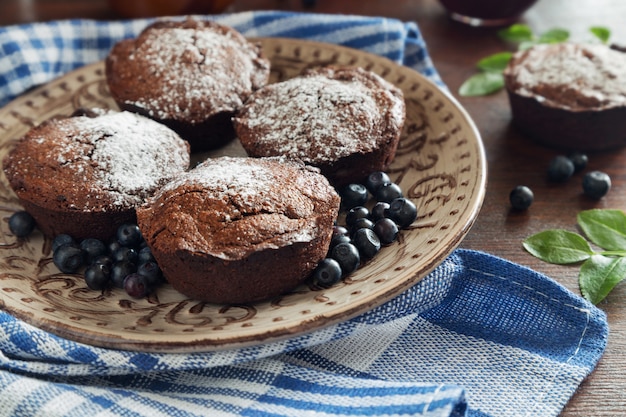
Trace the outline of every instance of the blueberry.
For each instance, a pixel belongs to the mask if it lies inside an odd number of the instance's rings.
[[[386,217],[390,204],[386,202],[378,202],[372,207],[370,217],[374,222]]]
[[[401,190],[400,186],[394,183],[386,183],[379,186],[374,195],[377,201],[380,201],[390,203],[395,199],[403,196],[402,190]]]
[[[145,246],[140,249],[138,253],[137,263],[140,264],[147,262],[156,262],[156,261],[149,246]]]
[[[123,246],[111,254],[114,261],[115,262],[127,261],[133,263],[137,263],[138,259],[138,254],[136,250],[130,247]]]
[[[360,254],[361,258],[370,259],[374,257],[379,251],[381,247],[381,243],[379,238],[373,230],[369,228],[362,228],[357,230],[354,234],[353,239],[353,243],[356,247]]]
[[[360,261],[360,257],[358,249],[351,243],[340,243],[331,250],[330,257],[338,262],[341,268],[343,276],[347,275],[355,271],[359,267]]]
[[[387,211],[387,217],[394,221],[400,229],[406,228],[412,224],[417,217],[417,209],[414,203],[410,200],[402,197],[403,198],[397,198],[392,201],[388,210]]]
[[[67,234],[60,234],[56,236],[55,237],[52,242],[52,251],[54,252],[59,247],[64,244],[71,244],[76,246],[76,242],[74,238],[71,236]]]
[[[156,262],[150,261],[139,264],[136,272],[146,277],[149,285],[154,287],[163,281],[163,277],[162,272]]]
[[[331,250],[336,246],[341,243],[351,243],[351,238],[347,235],[336,235],[331,238],[331,240],[329,250]]]
[[[136,273],[137,269],[135,264],[127,261],[115,262],[111,268],[111,280],[114,286],[120,288],[124,288],[124,280],[129,274]]]
[[[574,173],[576,173],[580,172],[586,168],[588,161],[588,157],[586,154],[579,152],[574,152],[567,156],[572,162],[574,165]]]
[[[17,211],[11,215],[8,222],[9,228],[12,234],[17,237],[25,237],[31,234],[34,229],[36,224],[34,219],[28,212],[24,211]]]
[[[367,229],[373,229],[374,225],[374,224],[370,219],[366,218],[360,218],[356,220],[352,226],[353,235],[356,231],[357,231],[364,228]]]
[[[106,266],[110,269],[113,265],[114,261],[112,257],[108,254],[104,254],[97,257],[92,261],[92,265],[97,264],[101,264]]]
[[[559,155],[552,159],[548,167],[548,179],[553,182],[564,182],[568,180],[573,174],[575,170],[575,166],[571,159],[570,159],[565,156]]]
[[[584,194],[593,199],[599,199],[607,194],[611,187],[611,180],[609,176],[605,173],[600,171],[593,171],[586,173],[583,178],[582,185]]]
[[[89,288],[93,290],[100,290],[104,289],[108,287],[110,283],[111,272],[110,268],[106,265],[102,264],[93,264],[85,270],[84,277],[86,283]]]
[[[392,183],[390,177],[385,172],[377,171],[369,174],[365,181],[365,186],[373,196],[379,187],[384,184],[388,184]]]
[[[150,286],[146,277],[138,273],[131,273],[125,277],[123,283],[123,287],[129,296],[136,298],[143,298],[148,295],[152,291],[152,287]]]
[[[120,226],[117,231],[117,239],[119,243],[123,246],[131,247],[135,247],[139,245],[143,239],[141,232],[139,228],[136,224],[127,223]]]
[[[368,218],[370,214],[368,209],[363,206],[352,207],[346,214],[345,222],[350,229],[358,219],[363,218]]]
[[[116,240],[112,240],[108,245],[108,250],[110,254],[112,254],[114,253],[122,247],[122,245]]]
[[[80,242],[80,248],[84,251],[86,258],[87,263],[92,263],[94,259],[98,258],[98,257],[107,253],[108,249],[105,243],[98,239],[92,238],[86,238]]]
[[[79,247],[74,244],[69,244],[65,243],[55,249],[53,253],[53,262],[61,272],[68,273],[75,273],[84,265],[84,253]]]
[[[341,205],[346,209],[350,209],[357,206],[363,206],[367,202],[368,198],[368,192],[365,186],[361,184],[349,184],[342,190],[340,194],[341,198]]]
[[[392,220],[388,218],[383,218],[376,221],[373,229],[379,238],[381,244],[385,245],[390,244],[396,240],[399,233],[399,229],[396,223]]]
[[[346,227],[339,225],[334,225],[333,227],[332,236],[334,237],[340,235],[349,235],[349,231]]]
[[[516,210],[524,210],[528,209],[534,200],[534,195],[531,189],[526,186],[518,185],[510,192],[509,197],[510,202],[512,207]]]
[[[342,274],[342,270],[340,265],[335,259],[329,258],[325,258],[319,262],[312,274],[313,283],[322,287],[329,287],[337,283],[341,278]]]

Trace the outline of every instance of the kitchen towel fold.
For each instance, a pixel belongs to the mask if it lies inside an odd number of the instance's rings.
[[[532,417],[557,416],[583,379],[594,369],[606,346],[609,329],[603,312],[544,275],[487,254],[458,249],[418,284],[384,304],[354,319],[283,341],[221,352],[184,354],[155,354],[98,348],[70,341],[35,328],[0,310],[0,416],[382,416],[523,416]],[[136,35],[149,21],[103,22],[72,20],[0,28],[0,105],[31,88],[81,66],[102,59],[117,40]],[[345,45],[381,55],[419,71],[444,88],[428,55],[426,44],[415,24],[385,18],[275,12],[250,12],[207,17],[237,28],[246,36],[275,36],[300,38]]]

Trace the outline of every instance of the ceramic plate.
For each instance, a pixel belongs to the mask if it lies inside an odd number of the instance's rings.
[[[20,207],[3,174],[0,179],[0,214],[3,218],[0,233],[0,307],[35,326],[71,340],[102,347],[153,352],[197,352],[231,348],[277,340],[312,331],[350,318],[383,303],[415,284],[449,255],[465,236],[477,215],[483,200],[486,180],[486,165],[483,148],[477,129],[466,113],[454,100],[417,72],[380,57],[344,47],[289,39],[264,38],[259,39],[272,63],[272,81],[286,80],[307,67],[333,63],[364,67],[379,74],[403,90],[407,106],[407,120],[397,154],[389,173],[418,207],[419,216],[412,226],[402,232],[398,241],[382,249],[376,257],[339,284],[329,289],[319,289],[304,285],[293,292],[268,302],[251,305],[214,305],[187,299],[166,284],[149,298],[141,300],[131,299],[119,288],[102,292],[89,290],[80,276],[60,273],[51,261],[51,242],[38,232],[23,240],[16,240],[8,231],[7,218]],[[0,110],[0,157],[4,156],[16,140],[32,127],[55,115],[68,115],[78,107],[117,108],[110,98],[104,76],[104,64],[100,62],[79,69],[22,96]],[[213,154],[245,155],[242,148],[235,142]]]

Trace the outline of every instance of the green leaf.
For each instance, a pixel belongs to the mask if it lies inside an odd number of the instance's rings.
[[[603,43],[607,43],[611,35],[611,32],[609,28],[596,26],[589,29],[591,33]]]
[[[504,70],[508,64],[512,56],[512,52],[501,52],[486,57],[482,59],[477,63],[477,67],[482,70],[487,71],[491,71],[496,72]]]
[[[582,264],[579,275],[579,285],[581,292],[585,298],[593,304],[597,304],[605,298],[616,285],[626,277],[626,258],[622,257],[618,258],[610,258],[600,255],[594,255]]]
[[[534,38],[533,32],[529,26],[524,24],[514,24],[499,31],[498,30],[498,35],[502,40],[518,43],[520,42],[533,40]]]
[[[554,28],[543,33],[539,36],[538,43],[558,43],[563,42],[569,39],[570,34],[568,30],[558,28]]]
[[[541,232],[531,236],[523,242],[524,248],[530,253],[536,257],[544,261],[555,264],[569,264],[584,261],[594,254],[594,253],[588,242],[579,234],[560,229],[553,229]]]
[[[617,251],[626,250],[626,214],[622,210],[602,209],[593,209],[579,212],[577,216],[577,221],[582,230],[589,240],[603,249]]]
[[[504,77],[502,73],[498,72],[487,71],[485,72],[481,72],[474,75],[467,79],[459,88],[459,94],[462,96],[481,96],[490,94],[502,89],[504,86]]]

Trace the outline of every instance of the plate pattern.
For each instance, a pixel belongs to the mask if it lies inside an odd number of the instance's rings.
[[[396,157],[388,172],[418,207],[419,219],[393,244],[383,248],[375,258],[335,287],[324,289],[303,285],[295,291],[270,301],[253,305],[215,305],[187,299],[167,285],[145,300],[132,299],[117,289],[96,292],[88,289],[80,276],[60,273],[51,261],[51,242],[38,232],[26,239],[15,239],[8,231],[7,218],[20,207],[4,176],[0,174],[0,287],[0,307],[35,326],[69,339],[97,346],[151,352],[197,352],[231,348],[276,340],[311,331],[350,318],[383,303],[416,283],[439,264],[456,248],[471,226],[482,204],[486,179],[485,157],[479,135],[471,119],[454,100],[417,72],[375,55],[339,46],[290,39],[258,38],[272,64],[272,82],[281,81],[294,76],[304,68],[327,64],[354,65],[376,72],[403,90],[407,105],[407,120]],[[27,93],[0,110],[0,157],[4,157],[15,141],[32,127],[51,117],[69,114],[78,107],[117,108],[109,95],[104,76],[103,63],[99,62],[82,68]],[[243,155],[243,149],[234,141],[222,149],[195,157],[200,159],[218,154]]]

